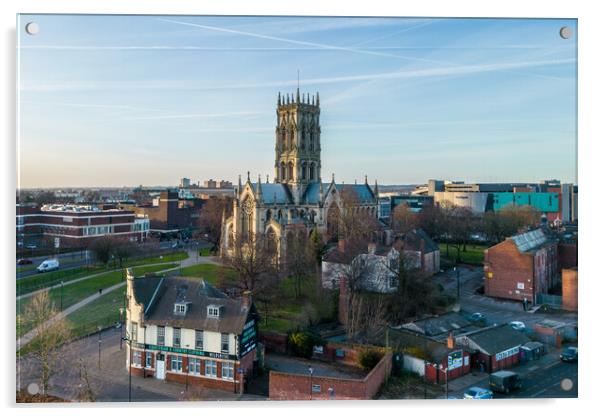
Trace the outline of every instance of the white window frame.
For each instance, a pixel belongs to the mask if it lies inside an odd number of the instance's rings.
[[[208,311],[207,313],[208,317],[214,318],[218,318],[220,315],[219,307],[211,305],[212,306],[208,306]]]
[[[229,351],[230,343],[229,334],[223,333],[221,335],[220,345],[222,354],[223,353],[228,353]],[[223,347],[226,346],[226,348]]]
[[[190,374],[199,375],[201,375],[201,359],[199,358],[194,358],[190,357],[189,360],[188,369]]]
[[[154,353],[146,352],[145,359],[145,368],[152,368],[152,362],[153,354]]]
[[[135,350],[133,351],[132,352],[132,365],[138,367],[142,367],[142,352],[140,351]]]
[[[234,363],[232,362],[222,362],[222,371],[221,369],[222,375],[222,379],[233,380],[234,378]]]
[[[195,330],[195,349],[200,350],[202,351],[204,348],[204,331],[202,330]],[[200,342],[200,347],[199,344],[199,340]]]
[[[217,361],[213,360],[206,360],[205,363],[205,375],[206,377],[217,378]]]
[[[158,326],[157,329],[157,345],[161,346],[165,346],[165,327],[163,326]]]
[[[180,373],[182,372],[183,364],[183,357],[180,355],[172,355],[171,357],[170,368],[172,372],[176,372]],[[176,367],[174,370],[174,364],[176,364],[175,367]]]
[[[172,346],[175,347],[181,347],[181,340],[182,342],[181,333],[181,328],[175,328],[175,326],[172,330]]]

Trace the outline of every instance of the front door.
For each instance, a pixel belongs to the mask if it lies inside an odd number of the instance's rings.
[[[156,359],[156,378],[161,380],[165,379],[165,355],[160,353],[158,353]]]

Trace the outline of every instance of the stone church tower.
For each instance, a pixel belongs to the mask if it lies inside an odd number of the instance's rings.
[[[295,204],[299,204],[308,184],[320,182],[321,174],[320,110],[319,93],[314,96],[307,94],[300,95],[298,87],[295,96],[284,96],[278,95],[275,158],[275,182],[289,185]]]

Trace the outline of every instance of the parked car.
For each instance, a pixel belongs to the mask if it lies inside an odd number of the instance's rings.
[[[32,250],[37,249],[37,246],[34,244],[27,244],[29,245],[24,246],[28,249]]]
[[[17,265],[23,265],[32,264],[32,260],[30,259],[22,258],[17,261]]]
[[[526,329],[526,325],[523,322],[519,321],[513,321],[508,324],[512,327],[512,328],[519,331],[523,331]]]
[[[522,381],[519,375],[511,371],[498,371],[490,375],[489,383],[491,390],[507,394],[513,390],[520,389],[522,386]]]
[[[477,387],[472,387],[470,388],[464,392],[464,399],[492,399],[493,397],[493,393],[491,390],[483,388]]]
[[[577,362],[578,360],[578,348],[576,347],[567,347],[562,351],[560,355],[560,359],[565,362]]]
[[[45,260],[38,266],[36,270],[40,273],[56,270],[58,269],[60,265],[58,260],[56,259],[49,259]]]
[[[485,317],[482,313],[476,312],[469,316],[469,321],[476,323],[484,323],[485,321]]]

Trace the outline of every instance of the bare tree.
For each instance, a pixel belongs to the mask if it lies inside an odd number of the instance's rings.
[[[78,397],[79,401],[84,402],[91,402],[95,401],[95,397],[88,373],[88,369],[81,356],[78,361],[78,365],[80,374],[80,381],[78,393]]]
[[[315,277],[316,254],[312,249],[312,244],[308,237],[306,227],[302,227],[291,231],[287,234],[286,253],[286,271],[289,277],[294,280],[295,296],[297,298],[301,297],[303,283],[308,279]]]
[[[205,234],[208,241],[212,243],[213,247],[212,251],[216,251],[220,244],[222,229],[222,221],[224,214],[227,218],[231,215],[232,203],[230,198],[211,198],[204,205],[201,210],[198,222],[198,226],[201,232]]]
[[[34,295],[31,301],[27,306],[23,316],[23,320],[33,327],[34,336],[29,346],[30,356],[40,365],[40,379],[42,390],[42,394],[47,395],[51,379],[55,372],[62,358],[62,354],[58,347],[64,343],[71,339],[71,331],[69,326],[63,317],[58,314],[49,296],[48,291],[44,291]]]
[[[410,208],[407,204],[399,204],[394,210],[392,216],[391,225],[394,231],[401,233],[406,233],[416,228],[417,228],[418,222],[417,214],[413,213]]]
[[[112,253],[114,244],[114,240],[108,236],[104,236],[96,239],[90,244],[90,250],[94,253],[96,260],[107,266],[111,258]]]
[[[112,253],[119,262],[119,267],[122,268],[123,266],[123,262],[134,255],[137,251],[137,247],[134,243],[127,239],[119,238],[114,240],[112,244]]]

